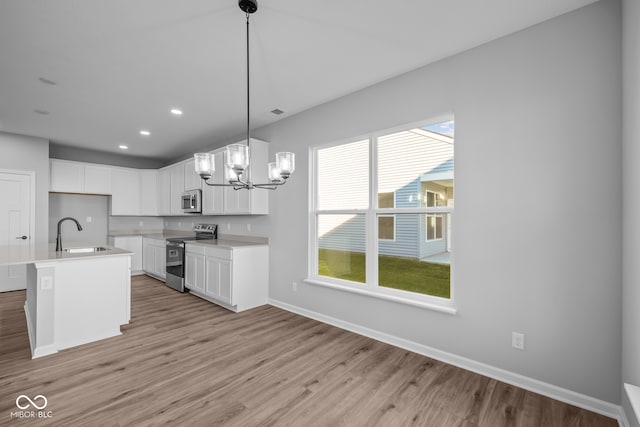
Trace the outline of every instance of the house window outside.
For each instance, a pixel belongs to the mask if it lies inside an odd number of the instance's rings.
[[[453,121],[427,126],[416,126],[373,134],[366,139],[312,148],[312,163],[314,167],[311,196],[310,272],[309,278],[317,282],[356,288],[361,291],[445,304],[451,304],[450,260],[451,218],[453,214]],[[450,128],[451,134],[438,132],[443,126]]]
[[[395,241],[395,215],[378,215],[378,239]],[[378,208],[395,208],[395,192],[387,192],[383,193],[378,193]]]

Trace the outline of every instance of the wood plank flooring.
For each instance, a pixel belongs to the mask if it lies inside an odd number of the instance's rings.
[[[132,318],[121,336],[70,349],[36,360],[31,360],[23,307],[26,294],[22,291],[0,294],[0,426],[28,425],[85,426],[391,426],[617,426],[616,421],[392,346],[269,306],[235,314],[191,295],[177,293],[151,277],[139,276],[132,280]],[[16,410],[16,398],[22,394],[32,397],[43,394],[47,399],[51,418],[37,420],[10,418]]]

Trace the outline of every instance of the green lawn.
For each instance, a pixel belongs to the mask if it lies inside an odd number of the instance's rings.
[[[450,298],[450,266],[446,265],[430,263],[409,258],[379,255],[379,285],[386,287],[446,298]],[[361,253],[323,249],[319,249],[319,275],[365,283],[365,255]]]

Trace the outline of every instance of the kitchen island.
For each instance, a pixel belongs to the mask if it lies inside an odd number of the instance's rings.
[[[25,311],[32,358],[37,358],[55,353],[60,350],[114,336],[121,335],[120,326],[130,322],[130,262],[131,252],[110,246],[101,246],[97,252],[93,247],[77,248],[75,252],[55,251],[53,244],[35,245],[29,250],[17,251],[12,248],[0,248],[0,265],[27,264]]]

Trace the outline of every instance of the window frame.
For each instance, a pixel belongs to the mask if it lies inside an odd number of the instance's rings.
[[[454,214],[454,206],[378,208],[378,138],[395,133],[448,121],[454,119],[452,114],[390,128],[355,137],[309,147],[309,197],[308,272],[305,282],[312,284],[365,295],[456,315],[454,285],[454,261],[452,255],[450,266],[450,299],[390,288],[378,285],[378,254],[379,241],[390,241],[378,238],[378,215],[394,216],[394,239],[396,235],[396,214],[435,214],[448,215],[451,220]],[[369,203],[366,209],[317,210],[318,180],[318,150],[366,140],[369,144]],[[318,274],[318,261],[319,241],[317,233],[318,227],[317,217],[324,214],[338,214],[365,215],[365,256],[366,260],[365,283],[354,282]]]

